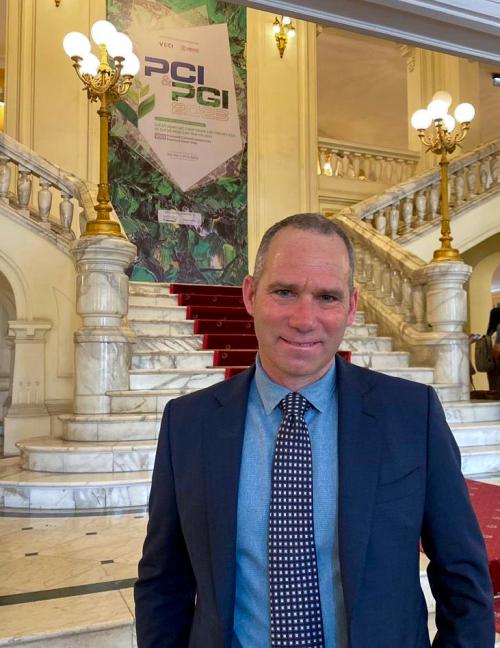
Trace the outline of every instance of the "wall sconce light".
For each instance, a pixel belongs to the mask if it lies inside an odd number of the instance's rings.
[[[500,86],[500,73],[491,73],[492,81],[493,85],[496,86]]]
[[[281,19],[276,16],[273,23],[273,31],[275,35],[276,43],[280,54],[280,58],[282,58],[288,42],[288,39],[295,37],[296,30],[291,18],[287,16],[282,16]]]

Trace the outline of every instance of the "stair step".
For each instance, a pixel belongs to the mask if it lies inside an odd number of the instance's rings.
[[[129,295],[147,295],[170,294],[170,284],[162,282],[151,282],[129,281]]]
[[[71,441],[49,437],[38,437],[30,439],[26,439],[16,444],[21,453],[21,468],[25,470],[62,473],[103,473],[143,471],[149,471],[153,469],[156,447],[156,440],[125,442],[127,441],[94,443]]]
[[[160,320],[164,322],[177,322],[184,321],[192,318],[187,318],[187,307],[175,305],[169,306],[144,306],[130,306],[128,314],[129,321],[136,321],[141,322],[153,320]]]
[[[494,422],[482,422],[452,423],[450,426],[459,447],[483,446],[494,445],[500,445],[500,421]]]
[[[392,351],[392,338],[388,337],[374,336],[363,336],[365,337],[348,336],[343,339],[339,348],[341,350],[349,350],[353,352],[372,352],[376,351],[383,352],[388,352]]]
[[[243,298],[241,294],[237,295],[225,294],[212,294],[190,293],[178,293],[178,304],[185,306],[220,306],[225,307],[229,306],[236,307],[244,307]]]
[[[409,364],[409,353],[405,352],[395,352],[391,351],[387,352],[381,351],[352,351],[351,362],[356,365],[369,368],[376,370],[408,368]]]
[[[434,372],[433,368],[421,367],[406,367],[408,368],[386,369],[380,370],[384,374],[409,380],[425,384],[432,384],[434,376]]]
[[[129,317],[129,323],[132,329],[140,336],[157,336],[165,338],[170,338],[180,336],[191,336],[194,332],[194,322],[189,320],[181,321],[168,322],[160,319],[156,320],[150,320],[134,319]]]
[[[161,336],[154,334],[145,334],[137,336],[137,341],[133,348],[133,353],[152,352],[159,351],[168,352],[172,351],[187,352],[191,351],[202,350],[203,340],[203,335],[183,335],[172,337]]]
[[[454,384],[442,383],[433,383],[432,386],[436,392],[438,397],[443,404],[450,402],[454,403],[459,402],[465,402],[457,400],[461,397],[461,387]]]
[[[186,317],[189,319],[204,319],[227,320],[251,320],[252,318],[244,307],[236,307],[229,306],[225,307],[219,306],[188,306],[186,308]]]
[[[207,351],[158,351],[133,353],[131,361],[132,369],[147,369],[151,370],[170,369],[189,369],[198,370],[214,366],[214,351],[209,350]]]
[[[218,294],[230,294],[241,295],[241,286],[217,285],[191,284],[185,284],[173,283],[169,285],[169,292],[174,294],[185,293]]]
[[[462,460],[462,473],[467,476],[477,475],[481,476],[487,474],[496,473],[500,472],[500,445],[484,445],[478,446],[461,447],[460,449]]]
[[[133,306],[138,308],[145,307],[175,307],[179,305],[177,295],[174,295],[166,293],[160,294],[151,294],[145,295],[129,294],[129,307]]]
[[[111,398],[111,411],[113,414],[142,413],[157,413],[161,415],[168,401],[187,393],[192,393],[196,389],[164,389],[142,390],[128,390],[108,392]]]
[[[175,369],[169,369],[156,371],[144,370],[132,370],[129,372],[131,389],[157,389],[200,388],[208,386],[224,380],[224,368],[209,368],[202,371]]]
[[[500,421],[500,401],[477,401],[469,401],[447,402],[445,409],[446,417],[449,423],[457,422],[473,422]]]
[[[144,413],[115,414],[85,415],[63,415],[59,417],[63,424],[62,438],[67,441],[84,441],[88,442],[103,441],[128,441],[147,440],[156,439],[158,435],[161,413]]]
[[[202,348],[206,350],[226,350],[235,349],[237,350],[248,349],[257,350],[258,344],[256,336],[252,334],[225,334],[207,333],[202,336],[203,338]]]
[[[0,506],[27,509],[110,509],[120,507],[143,506],[147,505],[149,495],[151,471],[142,471],[127,473],[61,473],[56,474],[23,470],[19,468],[19,462],[16,456],[16,466],[4,459],[0,460]]]

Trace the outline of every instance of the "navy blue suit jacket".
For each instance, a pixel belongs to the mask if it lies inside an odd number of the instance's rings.
[[[350,648],[428,648],[427,611],[419,580],[419,539],[430,559],[429,579],[437,604],[438,635],[432,644],[436,648],[491,648],[495,645],[492,594],[483,542],[460,470],[460,455],[434,391],[429,387],[356,367],[337,358],[339,490],[339,548]],[[250,369],[235,378],[170,402],[163,415],[150,498],[150,518],[135,590],[138,648],[231,648],[235,593],[235,556],[238,485],[249,386],[254,370]]]

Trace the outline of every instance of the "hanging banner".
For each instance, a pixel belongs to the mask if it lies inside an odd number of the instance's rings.
[[[129,237],[138,246],[138,258],[130,273],[132,279],[154,281],[240,284],[247,271],[246,74],[244,57],[246,33],[246,9],[212,0],[108,0],[108,17],[117,28],[130,36],[141,62],[141,69],[125,99],[115,106],[111,131],[109,166],[113,204]]]

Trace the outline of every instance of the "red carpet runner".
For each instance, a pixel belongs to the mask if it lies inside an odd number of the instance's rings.
[[[257,340],[254,333],[253,322],[243,306],[241,288],[232,286],[213,286],[181,284],[170,284],[170,293],[178,295],[178,304],[187,306],[187,319],[194,319],[194,333],[203,335],[203,350],[214,350],[214,367],[226,367],[225,377],[228,378],[242,371],[254,362],[257,349]],[[500,595],[500,535],[498,531],[500,519],[500,487],[468,479],[467,483],[471,498],[486,544],[489,560],[490,571],[495,593]],[[340,355],[350,361],[352,354],[348,351],[339,351]],[[498,607],[498,621],[500,629],[500,601]]]

